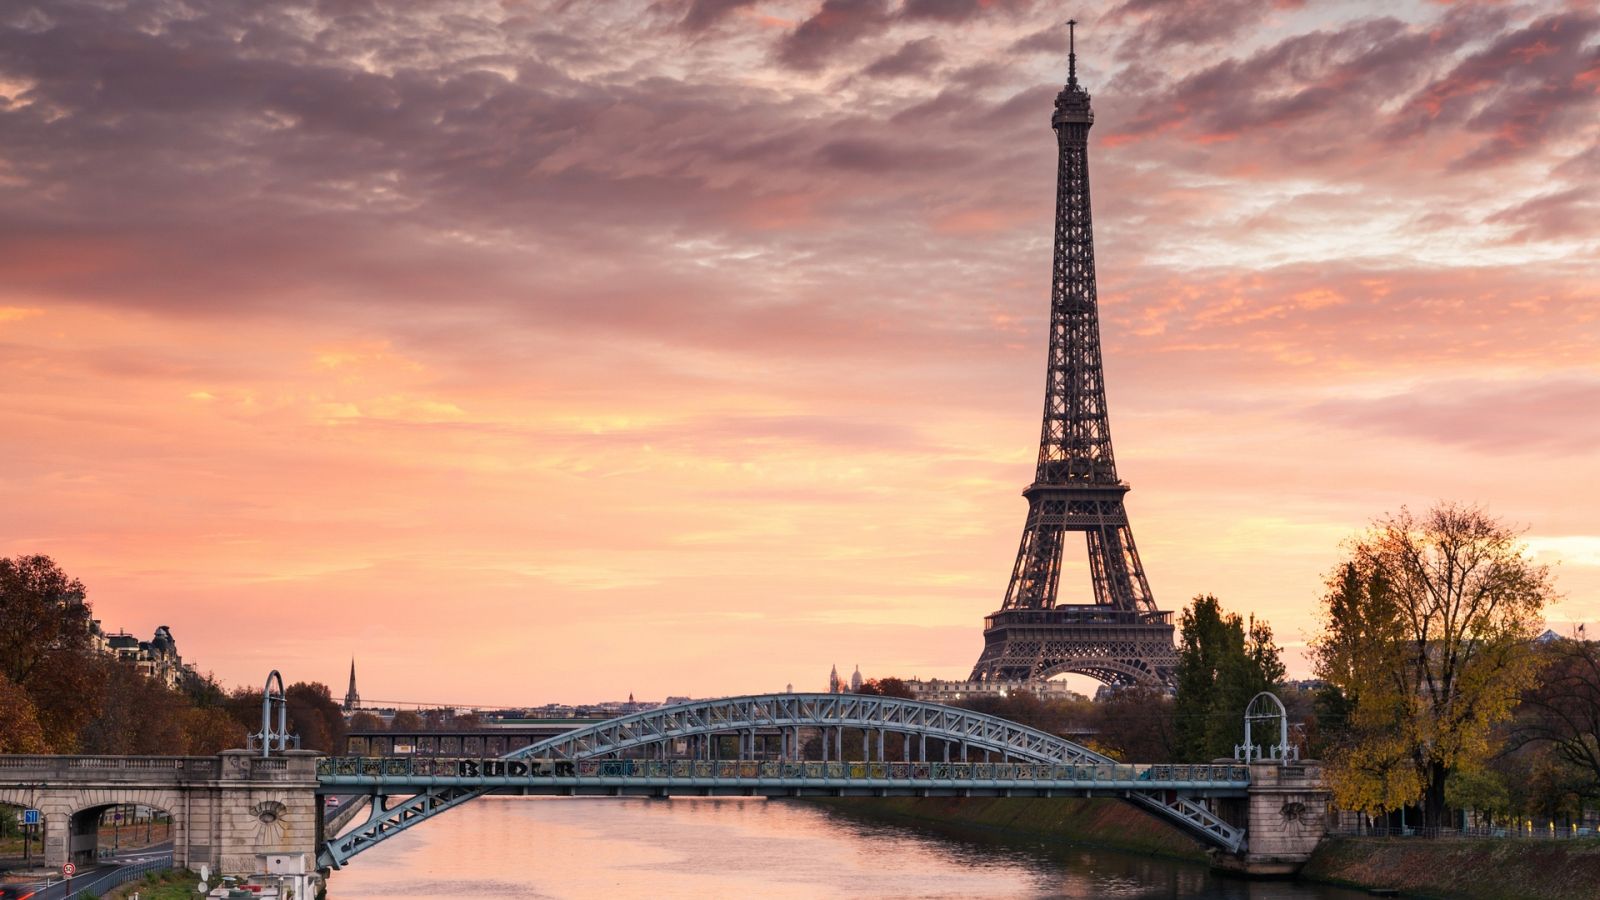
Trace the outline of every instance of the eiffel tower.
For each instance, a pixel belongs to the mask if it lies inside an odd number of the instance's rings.
[[[1076,78],[1075,22],[1069,22],[1069,80],[1057,97],[1051,123],[1058,137],[1059,157],[1048,362],[1042,432],[1035,479],[1023,492],[1030,506],[1003,607],[985,618],[984,647],[970,680],[1037,681],[1062,673],[1082,673],[1113,685],[1170,684],[1176,664],[1171,613],[1157,609],[1135,545],[1124,504],[1129,485],[1117,477],[1109,429],[1098,319],[1087,153],[1088,132],[1094,120],[1089,95]],[[1082,532],[1086,537],[1095,603],[1068,605],[1057,603],[1064,540],[1068,532]]]

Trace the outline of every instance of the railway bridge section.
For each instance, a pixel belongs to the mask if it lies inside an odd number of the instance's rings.
[[[1327,793],[1315,762],[1266,761],[1186,765],[1125,764],[1053,735],[982,713],[914,700],[849,694],[781,694],[686,702],[600,722],[491,759],[447,758],[322,757],[309,751],[227,751],[215,757],[72,757],[0,756],[0,802],[42,810],[46,864],[93,859],[99,813],[112,804],[143,804],[173,816],[175,863],[230,873],[258,872],[265,856],[303,855],[324,870],[338,869],[385,840],[488,794],[579,796],[937,796],[1110,797],[1123,800],[1177,827],[1211,849],[1217,865],[1254,874],[1290,873],[1308,858],[1323,834]]]

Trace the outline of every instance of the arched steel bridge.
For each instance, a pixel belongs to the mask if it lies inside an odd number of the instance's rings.
[[[1221,820],[1196,798],[1244,795],[1249,784],[1248,767],[1224,765],[1167,766],[1127,765],[1056,736],[990,715],[921,701],[865,695],[783,693],[686,702],[607,720],[520,749],[496,760],[337,757],[319,760],[319,794],[370,799],[366,820],[321,843],[318,864],[337,869],[355,855],[404,830],[486,794],[766,796],[1115,796],[1126,800],[1211,845],[1232,852],[1244,848],[1245,832]],[[845,729],[862,731],[862,761],[842,762]],[[779,760],[754,760],[757,733],[779,738]],[[717,743],[737,737],[739,759],[713,759]],[[800,760],[807,733],[821,742],[822,760]],[[903,762],[885,762],[890,734],[900,738]],[[668,757],[669,746],[684,740],[695,758]],[[984,762],[971,761],[974,751],[984,754]],[[940,759],[928,757],[931,740]]]

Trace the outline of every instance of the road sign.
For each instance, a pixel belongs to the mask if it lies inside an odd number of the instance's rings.
[[[39,809],[23,809],[21,824],[25,825],[34,826],[39,825],[41,821],[41,815]]]
[[[74,864],[70,862],[62,864],[61,871],[64,878],[72,878],[76,870]]]

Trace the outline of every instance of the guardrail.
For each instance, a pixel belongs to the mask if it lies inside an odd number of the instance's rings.
[[[1345,825],[1329,828],[1328,834],[1334,836],[1398,838],[1412,838],[1430,840],[1471,840],[1494,839],[1548,840],[1600,840],[1600,830],[1593,827],[1576,825],[1535,824],[1525,821],[1503,826],[1475,826],[1463,828]]]
[[[1238,765],[1090,765],[1007,763],[754,761],[660,760],[609,759],[587,760],[537,759],[519,760],[422,757],[331,757],[318,760],[317,771],[320,778],[404,779],[409,777],[492,778],[593,777],[659,779],[741,779],[959,781],[1006,781],[1191,783],[1242,786],[1250,782],[1249,767]]]
[[[148,873],[170,869],[174,866],[171,854],[144,862],[121,867],[113,874],[85,873],[99,877],[78,879],[92,883],[88,886],[78,888],[65,895],[64,900],[72,900],[92,894],[98,896],[110,889],[142,877]]]

